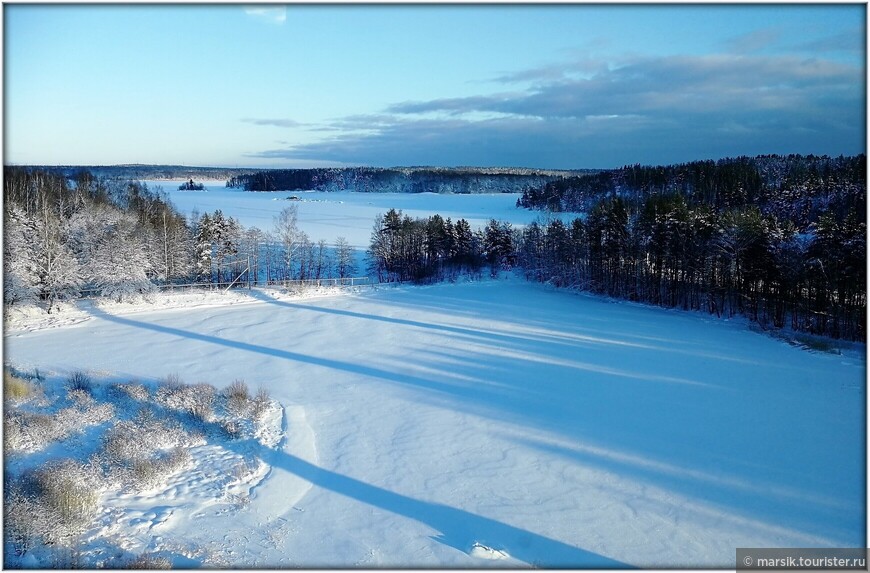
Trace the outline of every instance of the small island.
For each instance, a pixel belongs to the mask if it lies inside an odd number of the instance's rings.
[[[200,191],[204,190],[204,183],[195,183],[192,178],[188,180],[188,181],[179,186],[179,190],[184,191]]]

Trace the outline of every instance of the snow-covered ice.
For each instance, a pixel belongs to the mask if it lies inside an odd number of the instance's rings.
[[[512,222],[517,225],[525,225],[540,217],[540,212],[515,208],[519,194],[478,194],[460,195],[425,193],[420,194],[298,191],[264,192],[248,192],[233,188],[228,188],[217,182],[205,182],[205,191],[178,191],[179,181],[145,181],[152,190],[159,187],[168,195],[179,211],[187,215],[195,210],[200,213],[211,212],[218,209],[235,218],[246,227],[258,227],[265,232],[273,228],[275,216],[284,208],[291,205],[298,205],[298,227],[307,233],[312,241],[324,240],[331,244],[340,236],[344,236],[353,247],[363,250],[368,247],[375,218],[379,214],[384,214],[391,208],[400,209],[410,217],[427,217],[437,213],[445,218],[450,217],[455,221],[464,217],[473,228],[483,228],[491,218]],[[299,201],[286,199],[291,196],[299,197]],[[576,215],[560,214],[568,219]]]
[[[380,289],[299,299],[253,290],[249,298],[232,292],[223,306],[218,294],[201,307],[149,309],[148,305],[81,306],[79,320],[31,331],[25,315],[6,327],[6,362],[60,375],[80,368],[122,379],[156,380],[174,372],[187,382],[207,381],[221,387],[240,377],[253,387],[263,386],[283,405],[286,442],[260,452],[269,469],[250,494],[250,503],[229,517],[212,513],[201,518],[166,495],[139,501],[136,526],[143,545],[153,547],[187,543],[221,550],[226,563],[233,566],[442,567],[568,566],[573,567],[734,567],[735,547],[863,546],[865,542],[865,360],[861,354],[834,355],[808,352],[746,329],[745,324],[546,289],[517,279]],[[196,477],[186,474],[184,483],[170,484],[191,500]]]

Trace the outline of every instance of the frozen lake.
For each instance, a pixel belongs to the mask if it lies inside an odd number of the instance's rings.
[[[238,377],[254,388],[262,386],[287,409],[287,445],[265,457],[273,467],[244,510],[224,515],[219,504],[198,513],[190,508],[199,478],[196,472],[183,473],[145,499],[117,499],[118,517],[109,528],[114,543],[139,550],[175,552],[181,541],[218,551],[230,567],[456,567],[510,566],[574,567],[734,567],[734,547],[856,547],[865,541],[865,363],[861,357],[811,353],[748,330],[736,322],[559,292],[517,279],[376,290],[342,296],[275,299],[264,291],[219,294],[228,304],[153,311],[148,306],[82,307],[83,321],[66,327],[6,332],[7,361],[61,377],[80,368],[114,379],[150,381],[175,373],[188,382],[208,381],[222,388]]]
[[[273,228],[273,219],[283,208],[292,204],[298,205],[300,229],[306,232],[314,243],[321,239],[331,243],[343,235],[353,247],[367,249],[376,216],[394,208],[412,217],[427,217],[437,213],[454,221],[464,217],[474,228],[483,227],[492,218],[508,221],[517,226],[525,225],[541,217],[543,213],[515,207],[520,194],[491,194],[453,195],[429,193],[416,194],[298,191],[264,192],[251,192],[226,188],[222,182],[205,182],[205,191],[178,191],[182,180],[145,181],[151,189],[161,187],[180,211],[186,215],[197,209],[201,214],[219,209],[237,219],[246,227],[256,226],[265,231]],[[300,197],[297,201],[287,200],[290,196]],[[572,215],[562,214],[568,219]]]

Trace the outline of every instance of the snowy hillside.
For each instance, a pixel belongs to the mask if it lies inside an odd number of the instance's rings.
[[[207,381],[223,388],[236,378],[264,387],[286,412],[286,441],[280,449],[259,452],[272,470],[250,493],[250,502],[223,517],[216,506],[205,513],[191,504],[200,474],[180,473],[162,494],[128,499],[126,512],[141,511],[141,520],[115,533],[136,539],[130,551],[164,552],[177,565],[348,567],[412,566],[733,567],[734,547],[782,546],[862,546],[865,538],[864,479],[865,363],[862,355],[812,353],[747,330],[743,324],[554,291],[515,279],[427,287],[393,288],[303,299],[252,291],[250,300],[223,306],[149,310],[148,305],[81,308],[89,318],[64,326],[28,332],[21,321],[6,330],[6,362],[60,379],[77,370],[89,370],[96,381],[138,380],[151,384],[173,373],[188,382]]]

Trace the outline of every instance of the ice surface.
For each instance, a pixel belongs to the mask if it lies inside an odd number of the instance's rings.
[[[203,213],[221,209],[224,213],[237,219],[246,227],[255,226],[266,232],[273,228],[274,218],[282,209],[290,205],[297,205],[299,210],[298,227],[307,233],[313,243],[322,239],[332,244],[338,236],[343,236],[357,249],[367,249],[376,215],[385,213],[391,208],[400,209],[410,217],[426,217],[439,213],[443,218],[451,217],[454,222],[461,218],[467,219],[473,228],[482,228],[492,218],[511,222],[517,225],[525,225],[540,217],[540,212],[515,208],[519,194],[481,194],[459,195],[424,193],[420,194],[295,191],[289,192],[248,192],[238,189],[229,189],[217,182],[205,182],[206,191],[178,191],[179,181],[145,181],[151,189],[161,187],[180,211],[187,215],[196,210]],[[297,196],[300,200],[287,200],[291,196]],[[561,214],[567,218],[577,215]]]
[[[516,279],[425,287],[380,288],[353,294],[307,298],[277,297],[255,290],[247,301],[230,294],[224,306],[216,294],[202,307],[149,310],[148,304],[80,307],[77,324],[28,332],[25,317],[6,333],[6,360],[18,366],[61,374],[82,368],[120,378],[157,379],[174,372],[187,382],[207,381],[223,387],[236,378],[265,387],[285,407],[287,439],[278,449],[259,452],[272,470],[252,492],[250,505],[231,516],[196,517],[178,500],[195,485],[193,476],[176,485],[178,498],[151,499],[141,510],[138,534],[144,547],[177,547],[182,542],[222,551],[228,563],[240,566],[406,566],[734,567],[734,547],[861,546],[865,541],[864,467],[865,365],[863,355],[839,356],[808,352],[746,329],[744,324],[552,290]]]

